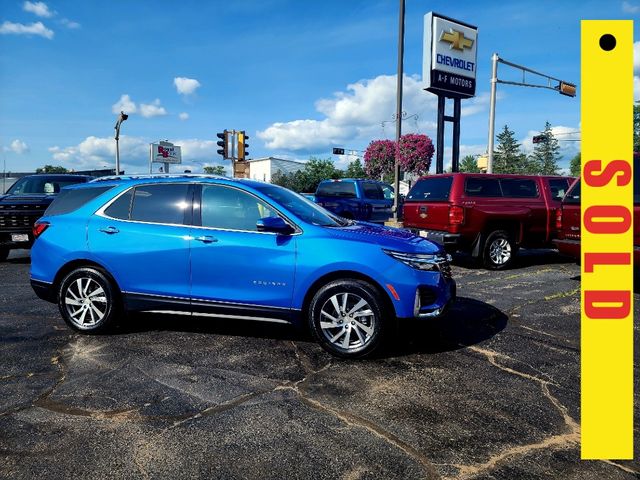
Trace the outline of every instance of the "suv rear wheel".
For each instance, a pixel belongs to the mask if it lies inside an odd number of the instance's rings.
[[[507,268],[512,262],[517,251],[517,247],[511,235],[506,231],[502,230],[498,230],[490,233],[485,243],[483,255],[483,263],[486,268],[496,270]]]
[[[384,309],[379,299],[380,294],[373,286],[366,282],[354,279],[335,280],[318,290],[311,301],[308,320],[310,329],[316,339],[325,350],[334,355],[344,358],[360,358],[371,354],[380,346],[385,328],[386,322],[383,317]]]
[[[102,271],[92,267],[83,267],[72,271],[61,282],[58,294],[58,306],[64,320],[71,328],[86,333],[101,333],[114,323],[114,319],[119,311],[119,299],[110,281]]]

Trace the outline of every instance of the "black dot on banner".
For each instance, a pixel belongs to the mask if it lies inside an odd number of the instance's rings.
[[[609,34],[605,34],[600,37],[599,44],[602,49],[606,51],[610,51],[614,49],[616,45],[616,39],[613,35]]]

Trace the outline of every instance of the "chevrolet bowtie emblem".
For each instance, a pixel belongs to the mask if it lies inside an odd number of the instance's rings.
[[[447,42],[451,43],[450,48],[462,51],[466,48],[471,48],[473,44],[474,40],[465,37],[463,32],[458,31],[451,28],[449,32],[443,31],[440,38],[441,42],[443,40]]]

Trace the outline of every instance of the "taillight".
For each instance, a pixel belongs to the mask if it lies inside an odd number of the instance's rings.
[[[36,239],[49,227],[50,223],[45,221],[42,222],[38,221],[33,225],[32,232],[34,237],[34,241]]]
[[[450,206],[449,211],[449,225],[461,225],[464,220],[464,208],[460,206]]]
[[[559,232],[562,228],[562,208],[557,208],[556,211],[556,221],[555,226],[556,224],[556,228]]]

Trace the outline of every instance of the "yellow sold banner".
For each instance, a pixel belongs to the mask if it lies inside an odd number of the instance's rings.
[[[581,207],[582,216],[581,267],[581,458],[586,459],[633,459],[633,125],[633,21],[583,21],[581,31],[581,108],[582,154]]]

